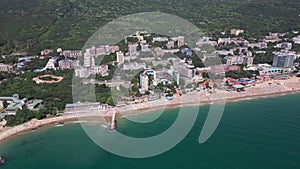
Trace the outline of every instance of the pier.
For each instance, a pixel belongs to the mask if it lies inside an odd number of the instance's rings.
[[[116,113],[114,110],[112,117],[110,127],[109,129],[112,130],[116,130],[117,126]]]

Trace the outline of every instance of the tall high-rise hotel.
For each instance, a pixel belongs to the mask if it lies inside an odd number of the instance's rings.
[[[136,56],[137,54],[137,45],[133,44],[129,44],[131,45],[128,45],[128,51],[130,56]]]
[[[278,52],[280,53],[276,53],[273,59],[273,64],[271,64],[275,67],[279,67],[286,68],[291,67],[293,66],[293,62],[295,58],[295,54],[290,52]]]
[[[90,68],[95,66],[95,62],[96,48],[94,47],[91,48],[86,50],[86,53],[84,53],[84,67],[86,68]]]
[[[178,36],[178,40],[177,43],[178,47],[184,46],[184,36]]]
[[[149,84],[149,79],[147,75],[143,73],[141,73],[140,76],[140,86],[141,88],[144,92],[149,90],[149,85],[148,82]]]

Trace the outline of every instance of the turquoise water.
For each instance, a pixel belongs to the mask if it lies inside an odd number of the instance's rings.
[[[0,168],[7,169],[122,169],[181,169],[185,168],[190,169],[277,169],[293,169],[300,168],[300,94],[296,94],[273,98],[269,98],[230,103],[227,104],[223,117],[215,133],[208,141],[203,144],[198,144],[198,138],[205,119],[207,115],[208,107],[201,107],[199,113],[196,123],[188,135],[182,142],[172,149],[163,154],[154,157],[142,159],[132,159],[116,156],[105,151],[91,141],[87,136],[79,124],[69,124],[62,127],[47,127],[9,139],[0,145],[0,154],[7,158],[7,163]],[[178,109],[168,110],[157,120],[150,124],[139,125],[120,119],[118,125],[120,132],[130,135],[143,137],[154,135],[163,131],[170,126],[177,116]]]

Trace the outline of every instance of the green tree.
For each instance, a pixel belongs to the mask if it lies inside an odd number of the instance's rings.
[[[107,100],[106,103],[112,106],[115,106],[115,103],[111,95]]]

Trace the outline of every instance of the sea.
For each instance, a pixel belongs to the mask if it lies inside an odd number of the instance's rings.
[[[9,138],[0,144],[0,156],[6,157],[6,163],[0,166],[1,169],[300,169],[300,94],[291,94],[283,96],[264,98],[227,103],[222,117],[218,126],[212,136],[204,143],[199,143],[199,135],[203,127],[211,105],[201,106],[199,109],[197,118],[191,130],[187,133],[186,137],[171,149],[155,156],[144,158],[132,158],[120,156],[112,153],[98,146],[86,133],[80,124],[73,123],[62,126],[50,126],[41,128],[37,130],[28,132]],[[164,110],[161,116],[152,122],[146,123],[137,123],[122,117],[118,117],[118,132],[135,137],[150,137],[163,132],[169,128],[178,116],[180,108],[173,108]],[[142,118],[148,114],[144,114],[136,115],[136,118]],[[184,113],[189,113],[188,107]],[[137,151],[134,149],[128,149],[128,151]],[[156,113],[150,111],[147,113]]]

